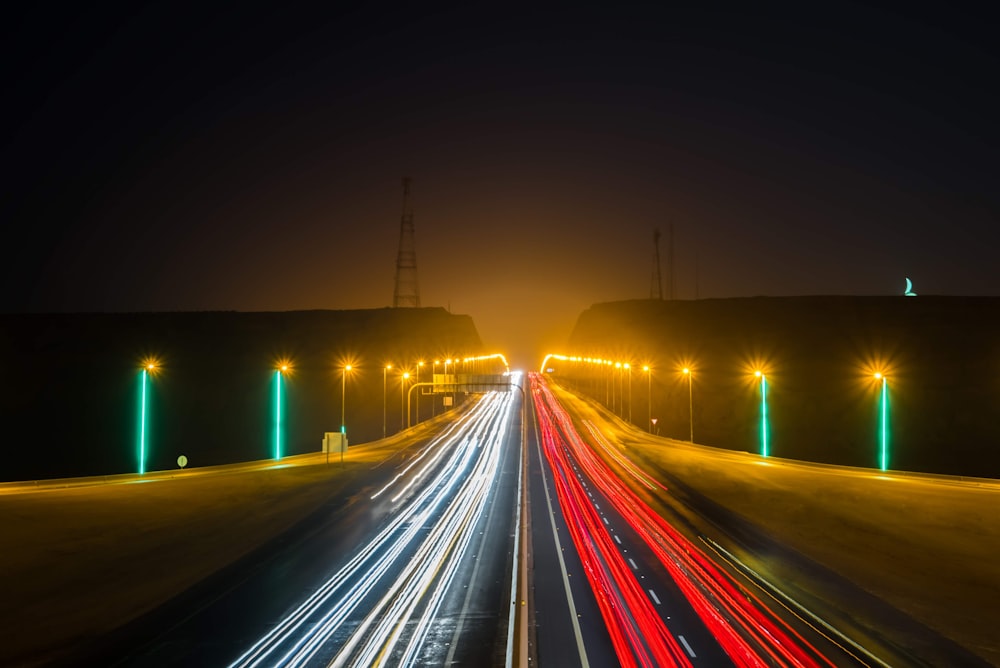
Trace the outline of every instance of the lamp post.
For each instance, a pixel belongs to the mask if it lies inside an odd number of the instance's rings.
[[[652,431],[651,399],[651,367],[648,365],[643,365],[643,370],[647,375],[647,401],[648,413],[647,428],[650,434]]]
[[[341,465],[343,465],[346,436],[346,421],[345,417],[346,397],[346,373],[352,370],[352,365],[348,364],[342,368],[342,404],[341,445],[340,449],[341,455]]]
[[[419,403],[420,391],[418,391],[416,401],[416,423],[419,424],[420,420],[420,405]],[[417,373],[416,382],[419,383],[422,369],[425,365],[425,361],[418,361],[417,366]]]
[[[410,374],[408,372],[404,372],[401,377],[401,423],[400,432],[405,428],[405,421],[404,417],[405,407],[405,391],[406,381],[410,378]]]
[[[692,388],[693,378],[693,372],[689,367],[685,367],[682,371],[683,374],[687,376],[689,389],[689,428],[690,442],[693,442],[693,392]]]
[[[767,389],[766,376],[761,370],[757,370],[754,375],[760,379],[761,405],[761,424],[760,428],[761,446],[761,455],[767,458],[769,454],[768,437],[767,410],[766,395]]]
[[[282,383],[283,374],[289,370],[289,364],[281,364],[275,372],[275,452],[274,456],[275,460],[280,460],[282,451],[281,446],[281,438],[283,426],[282,411],[282,394],[283,390]]]
[[[139,410],[140,415],[139,423],[138,446],[138,473],[142,476],[145,472],[145,466],[147,443],[147,409],[148,405],[147,396],[147,390],[148,378],[157,368],[155,362],[150,361],[145,363],[141,371],[140,405]]]
[[[388,364],[383,367],[383,439],[385,439],[387,435],[387,401],[386,397],[387,393],[387,372],[392,369],[392,364]]]
[[[881,381],[881,386],[879,406],[879,457],[880,469],[884,471],[888,470],[888,458],[889,454],[888,449],[889,428],[888,419],[888,395],[887,378],[882,372],[877,372],[873,375],[876,380]]]
[[[431,393],[432,401],[432,417],[436,416],[436,395],[434,391],[434,385],[436,373],[436,366],[441,362],[436,359],[432,363],[432,389]]]
[[[628,420],[631,425],[632,422],[632,394],[631,371],[631,367],[630,363],[626,363],[622,366],[628,373]]]
[[[445,375],[447,378],[449,371],[448,366],[453,363],[453,360],[449,358],[444,361]],[[452,407],[454,404],[454,394],[452,393],[451,397]]]
[[[615,362],[614,369],[615,367],[616,372],[612,372],[618,377],[618,395],[617,400],[614,405],[617,407],[617,412],[613,407],[613,411],[620,415],[623,413],[623,406],[621,386],[622,374],[622,362]],[[614,388],[612,394],[613,401],[615,400],[614,393]],[[614,384],[614,375],[612,381]]]

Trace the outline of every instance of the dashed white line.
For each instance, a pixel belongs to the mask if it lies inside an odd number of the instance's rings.
[[[637,566],[633,559],[629,558],[628,560],[630,564],[634,570],[637,570],[638,567]]]
[[[652,598],[657,605],[660,605],[661,603],[654,591],[652,589],[648,589],[649,593]]]
[[[616,535],[613,535],[614,538],[618,544],[621,544],[621,541],[619,537],[615,534]]]
[[[691,658],[697,658],[695,653],[689,644],[686,640],[683,635],[678,635],[678,638]]]
[[[603,520],[605,524],[609,524],[609,522],[607,518],[606,517],[602,517]]]

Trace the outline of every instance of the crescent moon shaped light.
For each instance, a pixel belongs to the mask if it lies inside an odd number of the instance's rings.
[[[912,290],[912,283],[909,278],[905,278],[906,283],[906,287],[904,292],[904,296],[911,297],[918,296]]]

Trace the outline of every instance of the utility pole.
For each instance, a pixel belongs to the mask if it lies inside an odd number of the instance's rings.
[[[400,225],[399,245],[396,266],[393,307],[420,307],[419,287],[418,286],[412,205],[410,198],[410,191],[412,180],[408,177],[404,177],[402,181],[403,189],[403,207]]]

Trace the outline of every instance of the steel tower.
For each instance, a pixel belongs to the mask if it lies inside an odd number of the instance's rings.
[[[413,215],[410,197],[411,178],[405,176],[402,181],[403,189],[403,208],[401,218],[399,244],[396,266],[393,308],[406,307],[420,307],[420,301],[417,274]]]

